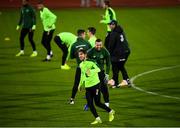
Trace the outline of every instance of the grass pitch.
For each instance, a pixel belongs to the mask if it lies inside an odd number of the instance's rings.
[[[19,17],[19,10],[1,10],[0,21],[0,105],[0,126],[22,126],[26,127],[30,126],[43,127],[67,127],[71,126],[80,127],[90,127],[90,124],[94,119],[90,111],[83,111],[83,107],[86,102],[84,98],[84,92],[77,94],[75,105],[71,105],[67,104],[71,91],[74,79],[75,67],[76,65],[75,60],[69,60],[72,70],[66,71],[60,69],[61,61],[61,51],[52,40],[52,47],[54,54],[52,61],[46,64],[40,61],[45,58],[46,52],[40,43],[42,34],[42,27],[38,11],[37,14],[37,27],[34,38],[37,46],[38,54],[36,58],[29,58],[32,51],[31,47],[27,39],[25,45],[25,55],[21,57],[14,57],[19,50],[19,33],[15,30]],[[132,51],[126,66],[130,77],[135,76],[144,72],[164,67],[168,67],[180,65],[180,29],[180,7],[174,8],[115,8],[118,20],[124,29]],[[123,127],[144,126],[148,127],[159,126],[171,126],[176,127],[180,126],[180,100],[171,98],[161,97],[164,95],[180,98],[180,66],[169,70],[163,70],[144,75],[134,80],[135,86],[147,91],[158,93],[158,95],[154,95],[139,91],[133,88],[129,88],[109,89],[110,93],[110,107],[114,109],[116,113],[114,121],[110,123],[108,121],[108,114],[101,109],[97,108],[98,113],[102,119],[103,123],[95,126],[102,127]],[[88,29],[86,27],[93,26],[97,28],[97,37],[104,39],[106,32],[106,27],[102,24],[98,24],[104,11],[100,9],[62,9],[60,10],[53,10],[58,17],[57,28],[54,35],[64,31],[75,33],[78,28]],[[11,40],[4,40],[5,37],[9,37]],[[122,79],[120,74],[119,78]]]

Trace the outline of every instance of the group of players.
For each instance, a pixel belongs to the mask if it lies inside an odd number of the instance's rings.
[[[86,93],[87,104],[85,108],[89,107],[96,120],[91,123],[92,124],[102,123],[101,119],[97,113],[93,101],[99,107],[106,110],[109,114],[109,121],[112,121],[114,118],[115,111],[109,107],[109,94],[107,85],[110,84],[114,88],[124,86],[131,86],[128,74],[124,66],[128,58],[130,51],[124,32],[122,28],[118,23],[116,19],[116,15],[114,11],[110,6],[110,2],[107,0],[105,0],[103,6],[106,9],[105,14],[100,22],[107,25],[107,34],[104,44],[106,48],[103,47],[103,43],[101,39],[97,39],[95,35],[97,29],[93,27],[88,27],[87,32],[89,40],[85,40],[86,32],[82,29],[77,29],[77,36],[69,32],[62,32],[55,36],[54,40],[63,53],[62,58],[62,62],[61,69],[67,70],[71,69],[69,65],[67,65],[67,61],[70,57],[71,59],[75,58],[77,63],[76,71],[75,75],[74,84],[72,90],[72,94],[70,100],[70,104],[74,104],[75,96],[78,90],[81,90],[81,87],[85,87]],[[38,54],[35,43],[33,39],[34,31],[36,28],[36,18],[34,8],[29,4],[28,0],[22,0],[23,5],[21,9],[21,13],[20,20],[18,24],[16,29],[19,30],[21,24],[22,26],[20,37],[20,52],[15,55],[20,56],[24,55],[24,39],[27,34],[30,42],[32,46],[33,52],[29,57],[36,57]],[[41,42],[47,52],[47,57],[42,60],[46,62],[50,61],[53,56],[50,43],[53,37],[53,34],[55,30],[55,23],[57,18],[55,14],[50,11],[49,9],[44,6],[42,1],[40,1],[37,6],[40,11],[40,17],[43,25],[44,31],[42,35],[42,40]],[[120,70],[123,77],[123,82],[119,83],[118,77]],[[109,73],[111,64],[112,68],[113,76],[111,80],[109,80]],[[101,103],[100,98],[100,92],[102,92],[105,103]],[[106,70],[104,69],[106,65]]]

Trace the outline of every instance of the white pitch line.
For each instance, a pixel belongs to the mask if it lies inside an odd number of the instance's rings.
[[[159,96],[167,98],[175,99],[180,100],[180,97],[169,96],[167,95],[162,95],[155,92],[147,91],[141,88],[136,86],[134,83],[135,80],[140,77],[151,73],[160,71],[164,70],[168,70],[180,67],[180,65],[176,65],[178,66],[165,67],[161,68],[148,71],[144,72],[134,76],[134,77],[131,78],[132,87],[137,90],[150,94]]]

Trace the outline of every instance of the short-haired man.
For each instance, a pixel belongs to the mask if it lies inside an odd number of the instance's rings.
[[[95,47],[91,48],[93,49],[88,50],[88,53],[87,54],[89,59],[91,59],[95,60],[99,67],[101,71],[98,73],[100,81],[100,89],[103,95],[103,96],[105,103],[106,106],[109,106],[109,93],[107,85],[107,83],[109,75],[111,61],[110,59],[110,55],[108,51],[103,47],[102,41],[101,39],[97,39],[95,43]],[[105,68],[105,63],[106,65],[106,71]]]
[[[57,17],[54,13],[53,13],[46,7],[44,5],[42,2],[43,1],[40,1],[37,6],[38,6],[38,8],[40,11],[40,17],[43,25],[44,31],[42,36],[42,40],[41,42],[44,47],[45,48],[47,52],[47,54],[46,58],[42,61],[47,62],[45,61],[50,61],[53,55],[51,48],[51,44],[50,43],[52,39],[53,35],[54,32],[56,27],[55,28],[55,24]]]
[[[111,20],[116,20],[116,15],[115,11],[111,8],[110,3],[110,1],[108,0],[104,0],[103,7],[105,10],[105,14],[103,15],[103,19],[99,22],[107,25],[107,32],[105,41],[104,45],[107,49],[108,44],[109,40],[108,42],[110,31],[111,33],[111,30],[108,24]]]
[[[24,55],[24,40],[26,35],[28,34],[29,41],[31,44],[33,51],[33,53],[29,56],[32,57],[36,57],[37,55],[36,46],[33,39],[34,33],[36,26],[36,16],[34,8],[29,4],[29,0],[22,0],[22,3],[23,5],[21,9],[20,19],[18,24],[16,28],[16,30],[19,30],[21,24],[22,26],[20,37],[20,52],[16,54],[16,56],[20,56]]]
[[[130,86],[130,82],[128,74],[125,67],[125,64],[127,60],[130,53],[130,50],[127,39],[121,26],[119,25],[118,24],[116,20],[112,20],[109,24],[110,27],[112,31],[110,34],[109,39],[108,51],[110,52],[112,67],[113,74],[113,78],[115,82],[115,86],[114,87],[126,86]],[[120,71],[121,71],[123,79],[121,83],[119,84],[118,78],[119,72]]]
[[[81,61],[79,58],[78,54],[78,50],[81,49],[83,49],[87,51],[87,50],[91,48],[91,46],[89,42],[85,40],[85,36],[86,36],[85,30],[81,29],[80,28],[77,32],[78,37],[75,43],[73,43],[73,45],[71,47],[70,53],[70,57],[71,59],[76,58],[77,65],[76,70],[74,81],[74,84],[72,90],[72,94],[70,100],[70,104],[74,104],[74,102],[75,96],[78,90],[78,86],[79,84],[81,71],[80,70],[79,65]]]
[[[100,82],[98,74],[100,71],[99,67],[96,64],[96,63],[91,60],[89,60],[87,59],[87,55],[86,50],[80,49],[78,52],[79,59],[82,61],[79,66],[81,71],[80,83],[78,88],[80,91],[81,87],[85,87],[86,93],[86,97],[88,105],[90,109],[90,110],[95,118],[95,122],[94,120],[91,124],[95,124],[102,123],[101,119],[98,114],[94,105],[94,101],[96,105],[97,106],[105,110],[109,113],[109,122],[111,122],[114,118],[115,111],[107,106],[105,104],[101,103],[100,94]]]
[[[95,42],[97,38],[96,39],[95,33],[96,35],[96,29],[93,27],[88,27],[87,34],[89,38],[89,40],[88,40],[92,47],[94,47],[95,46]]]

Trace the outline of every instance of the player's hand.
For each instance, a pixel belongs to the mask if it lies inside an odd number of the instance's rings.
[[[17,24],[16,30],[19,30],[20,26],[18,25]]]
[[[78,90],[80,93],[82,89],[80,85],[78,86]]]
[[[90,76],[90,70],[89,68],[86,72],[86,75],[89,76]]]
[[[109,80],[109,75],[107,74],[105,74],[104,81],[105,84],[107,84]]]
[[[36,29],[36,25],[33,25],[32,28],[32,30],[35,30]]]
[[[103,23],[103,19],[102,21],[101,19],[99,23]]]
[[[47,34],[48,36],[50,33],[50,31],[48,31]]]

